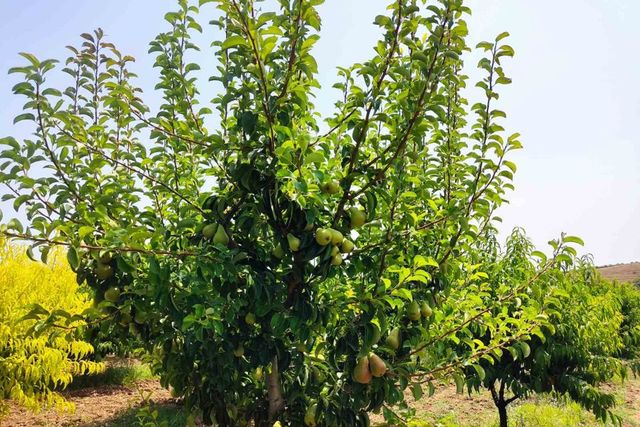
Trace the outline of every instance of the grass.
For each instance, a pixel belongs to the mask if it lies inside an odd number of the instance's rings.
[[[142,426],[165,427],[184,427],[187,423],[187,419],[180,407],[173,405],[146,405],[141,407],[133,408],[118,414],[105,424],[102,427],[119,427]]]
[[[156,378],[147,365],[133,359],[114,359],[106,360],[107,367],[105,371],[99,374],[79,376],[75,378],[69,389],[79,389],[99,386],[104,385],[131,386],[137,382]]]

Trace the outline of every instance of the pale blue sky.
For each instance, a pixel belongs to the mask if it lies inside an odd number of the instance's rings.
[[[525,149],[514,158],[519,168],[516,178],[516,191],[511,196],[511,204],[501,211],[506,231],[517,225],[524,227],[537,245],[543,245],[563,231],[583,237],[586,242],[585,251],[594,254],[596,263],[602,264],[640,260],[640,58],[637,52],[640,41],[640,0],[469,0],[474,14],[469,20],[472,45],[506,30],[511,33],[510,43],[518,55],[505,67],[515,82],[502,93],[500,108],[508,112],[507,129],[521,133]],[[148,43],[158,32],[166,29],[161,16],[174,6],[171,0],[0,0],[0,135],[25,135],[26,127],[10,124],[24,101],[9,94],[16,77],[6,75],[7,69],[20,63],[19,51],[31,52],[41,57],[65,58],[65,45],[78,42],[78,35],[101,26],[122,51],[139,58],[135,68],[147,93],[151,92],[156,74],[146,53]],[[376,15],[384,12],[387,0],[328,0],[322,7],[323,23],[322,39],[315,51],[320,67],[320,79],[324,89],[317,102],[322,112],[329,112],[334,94],[331,88],[337,67],[366,59],[379,32],[371,23]],[[203,75],[207,76],[211,66],[209,57],[203,56]],[[209,30],[201,44],[215,36]]]

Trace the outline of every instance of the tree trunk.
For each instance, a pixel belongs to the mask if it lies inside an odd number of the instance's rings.
[[[500,427],[508,427],[507,404],[503,403],[501,405],[497,405],[498,410],[499,414],[499,423]]]
[[[271,372],[269,373],[267,381],[268,383],[268,395],[269,405],[268,410],[269,422],[273,423],[279,413],[284,407],[284,400],[282,394],[282,388],[280,382],[280,376],[278,366],[278,358],[276,354],[272,360]]]
[[[507,408],[508,404],[518,397],[514,397],[506,401],[504,397],[505,389],[505,383],[501,382],[499,391],[496,391],[495,384],[494,382],[489,388],[491,392],[494,403],[498,410],[499,416],[499,427],[508,427],[508,417]]]

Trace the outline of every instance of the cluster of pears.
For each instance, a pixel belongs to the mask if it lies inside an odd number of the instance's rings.
[[[341,265],[343,261],[342,254],[346,254],[352,252],[355,247],[354,243],[349,240],[344,238],[343,234],[339,231],[331,228],[320,228],[316,230],[315,237],[316,242],[321,246],[333,245],[331,253],[331,266],[337,266]]]
[[[422,317],[429,318],[433,312],[430,306],[426,302],[422,302],[421,304],[414,300],[409,305],[407,308],[407,315],[410,320],[415,321],[419,321]]]
[[[381,377],[385,375],[387,371],[387,367],[384,361],[374,353],[370,353],[369,355],[360,357],[353,371],[352,376],[355,381],[361,384],[369,384],[373,377]]]
[[[212,223],[204,226],[202,230],[202,233],[205,238],[209,240],[212,240],[214,244],[228,245],[230,239],[224,227],[216,223]]]

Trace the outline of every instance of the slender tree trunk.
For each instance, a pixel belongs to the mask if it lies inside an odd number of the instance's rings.
[[[508,427],[508,426],[507,405],[503,403],[503,404],[497,406],[499,415],[499,423],[500,427]]]
[[[284,399],[282,395],[282,387],[280,381],[280,376],[278,366],[278,360],[277,356],[274,356],[272,362],[271,371],[268,376],[267,383],[268,381],[268,395],[269,403],[268,414],[269,422],[273,423],[275,421],[278,414],[284,407]]]
[[[499,391],[496,390],[495,383],[491,384],[490,389],[494,403],[498,410],[499,416],[499,427],[508,427],[508,418],[507,407],[509,403],[516,399],[515,397],[505,401],[504,395],[505,389],[505,383],[501,382],[500,386]]]

